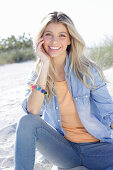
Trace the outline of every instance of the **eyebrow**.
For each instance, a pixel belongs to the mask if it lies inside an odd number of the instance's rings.
[[[52,33],[53,32],[48,30],[46,31],[45,32],[45,33],[48,32]],[[67,34],[67,32],[60,32],[58,33],[63,33]]]

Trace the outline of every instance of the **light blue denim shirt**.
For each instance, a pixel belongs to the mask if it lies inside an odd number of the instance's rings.
[[[110,127],[110,125],[113,121],[113,102],[111,97],[106,87],[106,83],[102,80],[97,71],[93,68],[92,70],[93,76],[94,74],[95,86],[98,87],[94,90],[89,90],[75,75],[73,69],[72,70],[69,78],[69,74],[70,62],[68,54],[66,57],[66,64],[64,69],[65,71],[65,78],[67,82],[68,86],[73,98],[81,121],[84,126],[89,133],[102,142],[108,142],[113,143],[113,134],[112,136],[113,131]],[[42,107],[40,111],[40,116],[42,116],[44,120],[57,130],[60,133],[65,136],[65,131],[62,127],[61,120],[61,116],[57,96],[52,96],[51,102],[47,105],[45,98]],[[31,91],[29,88],[30,83],[35,82],[35,81],[38,76],[35,70],[36,69],[33,69],[30,75],[27,83],[28,87],[26,90],[25,98],[23,102],[22,101],[22,106],[25,112],[29,114],[26,107],[27,99]]]

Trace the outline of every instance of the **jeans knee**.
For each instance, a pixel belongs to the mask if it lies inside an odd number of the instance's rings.
[[[17,129],[28,130],[30,130],[32,128],[37,127],[38,124],[39,126],[41,119],[39,115],[37,115],[28,114],[23,116],[22,116],[19,121],[17,127]]]

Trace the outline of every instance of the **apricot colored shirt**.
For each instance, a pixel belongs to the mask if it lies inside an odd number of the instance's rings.
[[[87,131],[84,127],[81,121],[77,112],[77,110],[75,104],[73,100],[73,98],[68,88],[67,82],[65,81],[61,81],[63,82],[55,82],[56,88],[58,99],[59,104],[60,108],[61,118],[62,127],[63,127],[66,133],[65,138],[71,141],[71,142],[82,143],[91,142],[95,142],[99,140],[97,139],[87,132]]]

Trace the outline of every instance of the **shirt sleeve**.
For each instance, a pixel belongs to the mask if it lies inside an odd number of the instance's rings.
[[[28,110],[27,109],[27,100],[31,92],[30,85],[31,83],[35,83],[36,80],[38,76],[35,70],[35,68],[34,66],[30,73],[27,79],[26,85],[25,96],[21,104],[22,107],[25,113],[29,114]],[[42,116],[44,111],[45,106],[44,108],[44,101],[40,111],[40,116]]]
[[[93,71],[95,84],[95,89],[94,89],[90,91],[91,95],[91,97],[92,99],[99,111],[99,115],[100,115],[102,121],[106,123],[108,126],[109,128],[112,122],[113,124],[113,102],[112,98],[109,93],[108,91],[106,82],[103,81],[99,74],[97,70],[94,69]]]

